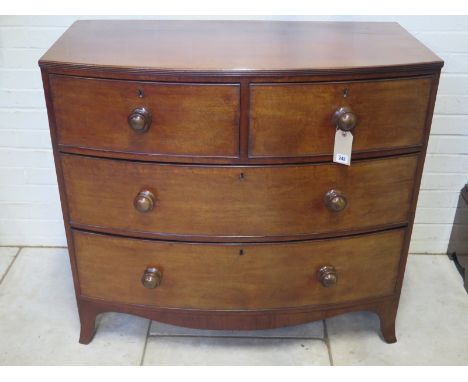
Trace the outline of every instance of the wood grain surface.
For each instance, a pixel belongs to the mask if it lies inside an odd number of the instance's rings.
[[[58,131],[59,145],[101,149],[120,152],[175,155],[175,156],[238,157],[239,113],[239,86],[230,84],[217,85],[213,84],[160,83],[90,79],[62,76],[51,76],[51,89]],[[152,123],[147,132],[139,133],[132,130],[126,120],[136,107],[146,107],[152,115]],[[143,92],[143,97],[139,98],[139,91]]]
[[[222,72],[242,74],[253,74],[263,71],[302,71],[311,69],[317,71],[342,71],[370,68],[374,71],[394,69],[401,67],[428,67],[441,68],[442,60],[396,23],[316,22],[234,21],[198,21],[104,20],[82,21],[74,23],[40,60],[42,66],[60,65],[65,66],[97,67],[122,70],[129,69],[141,72],[150,69],[162,72]]]
[[[366,160],[355,162],[349,167],[335,164],[270,166],[204,166],[164,165],[82,157],[71,155],[61,155],[72,226],[76,224],[122,229],[130,235],[134,232],[152,232],[156,234],[198,235],[200,240],[215,240],[217,236],[231,237],[232,241],[240,240],[244,237],[301,235],[338,232],[350,229],[370,229],[376,226],[407,222],[417,161],[416,155],[376,160]],[[348,199],[348,205],[342,212],[331,212],[325,207],[324,194],[331,189],[340,189]],[[150,212],[142,213],[135,210],[133,200],[142,190],[150,190],[155,196],[155,208]]]
[[[421,145],[422,143],[432,79],[428,77],[399,80],[363,81],[298,84],[250,84],[251,94],[249,157],[278,157],[332,155],[336,128],[332,123],[332,116],[339,107],[349,106],[358,118],[357,126],[353,131],[353,151],[358,152]]]
[[[391,295],[394,291],[404,234],[404,230],[397,230],[336,240],[324,240],[283,244],[232,245],[228,244],[192,244],[122,238],[81,232],[74,230],[73,234],[76,247],[78,272],[83,296],[104,299],[109,301],[167,307],[207,309],[260,309],[298,307],[316,304],[334,304],[375,297]],[[141,282],[141,278],[147,267],[157,267],[162,273],[161,285],[154,289],[146,289]],[[334,265],[338,276],[337,284],[333,287],[326,288],[319,282],[317,272],[324,265]]]

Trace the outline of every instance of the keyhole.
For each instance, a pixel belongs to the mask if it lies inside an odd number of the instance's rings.
[[[144,93],[142,89],[138,89],[138,92],[137,93],[139,98],[143,98],[144,97]]]
[[[244,255],[244,251],[242,248],[239,252],[240,257],[241,256]]]
[[[346,87],[343,91],[343,97],[346,98],[349,96],[349,89],[347,88]]]
[[[239,176],[239,177],[242,182],[245,178],[245,176],[243,172],[241,172]]]

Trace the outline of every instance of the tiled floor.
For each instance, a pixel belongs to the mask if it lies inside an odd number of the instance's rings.
[[[378,319],[371,313],[357,313],[340,316],[321,322],[281,329],[246,332],[192,330],[153,322],[133,316],[111,313],[99,317],[97,334],[89,346],[78,344],[79,324],[66,248],[0,248],[0,365],[331,365],[468,365],[468,295],[454,266],[446,256],[412,255],[409,260],[397,322],[397,344],[387,345],[381,340],[378,330]]]

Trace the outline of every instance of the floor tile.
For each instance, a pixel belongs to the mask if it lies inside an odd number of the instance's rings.
[[[7,247],[0,247],[0,281],[10,265],[18,251],[19,248]]]
[[[330,341],[332,357],[335,365],[468,365],[468,296],[463,287],[461,279],[452,262],[445,256],[422,256],[414,255],[409,257],[396,325],[397,344],[385,344],[379,334],[379,322],[376,315],[369,313],[356,313],[339,316],[326,321]]]
[[[324,337],[324,333],[323,322],[321,321],[300,325],[274,329],[262,330],[249,330],[245,331],[223,330],[200,330],[181,327],[166,324],[153,321],[150,330],[150,335],[183,336],[194,336],[217,337],[246,337],[250,338],[254,337],[269,338],[297,338],[320,339]]]
[[[149,337],[144,360],[144,365],[160,365],[177,366],[188,365],[192,366],[205,365],[260,365],[264,366],[289,365],[329,365],[329,357],[327,348],[323,340],[276,339],[244,338],[219,338],[197,337]]]
[[[141,360],[149,322],[148,320],[128,315],[109,313],[100,316],[97,333],[93,341],[88,345],[78,344],[79,323],[67,251],[66,249],[28,248],[21,250],[15,262],[4,279],[0,289],[0,364],[5,365],[138,365]]]

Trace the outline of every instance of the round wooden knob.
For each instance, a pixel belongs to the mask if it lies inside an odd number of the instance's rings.
[[[327,288],[332,287],[337,284],[337,274],[336,269],[332,266],[324,266],[319,269],[318,274],[318,278],[322,285]]]
[[[151,211],[154,207],[155,203],[155,198],[153,193],[147,190],[143,190],[145,191],[142,191],[135,197],[134,202],[134,206],[136,210],[142,213],[146,213]]]
[[[345,196],[342,191],[334,189],[332,189],[325,194],[324,201],[327,208],[332,212],[339,212],[343,210],[347,205],[347,200]]]
[[[138,133],[142,133],[146,132],[149,128],[152,122],[151,113],[145,107],[140,107],[133,110],[133,112],[129,115],[128,120],[129,127],[133,130]]]
[[[341,107],[336,110],[332,118],[333,126],[343,131],[351,131],[356,127],[357,123],[357,117],[355,113],[348,107]]]
[[[162,275],[160,271],[156,268],[152,267],[150,267],[145,270],[141,280],[144,287],[149,289],[153,289],[157,287],[161,284]]]

